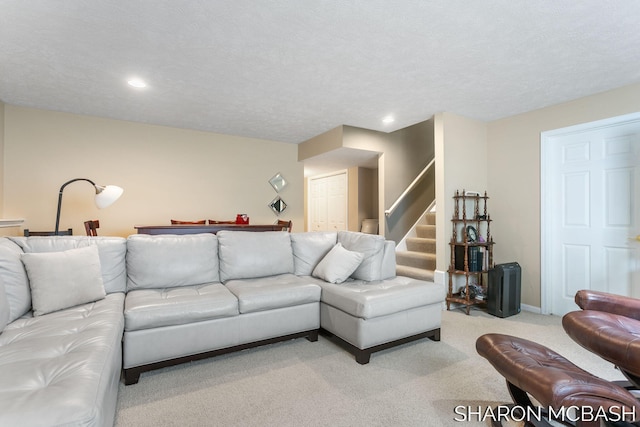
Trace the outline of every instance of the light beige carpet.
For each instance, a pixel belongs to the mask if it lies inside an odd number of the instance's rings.
[[[475,352],[475,341],[480,335],[490,332],[504,333],[523,337],[550,347],[584,369],[609,380],[623,378],[613,366],[579,347],[563,331],[559,317],[541,315],[525,312],[503,319],[492,316],[476,308],[468,316],[461,311],[443,311],[442,338],[440,342],[424,340],[373,354],[369,365],[356,364],[353,356],[321,336],[315,343],[300,339],[280,343],[142,374],[138,385],[120,386],[116,427],[161,426],[464,426],[489,425],[468,412],[511,402],[504,380],[487,361]]]

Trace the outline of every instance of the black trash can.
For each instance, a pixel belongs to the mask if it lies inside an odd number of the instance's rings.
[[[517,262],[501,264],[495,265],[493,269],[490,269],[488,274],[487,299],[487,309],[488,313],[502,318],[511,316],[517,314],[521,311],[520,303],[521,297],[521,268]]]

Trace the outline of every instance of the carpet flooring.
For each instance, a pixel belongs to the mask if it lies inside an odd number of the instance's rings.
[[[401,426],[487,426],[489,420],[473,413],[511,401],[504,380],[487,361],[475,352],[475,341],[481,335],[490,331],[523,337],[541,343],[556,351],[587,371],[609,380],[623,379],[621,374],[610,364],[578,346],[563,331],[560,317],[525,312],[503,319],[492,316],[479,309],[472,309],[469,316],[459,310],[443,311],[441,342],[423,340],[373,354],[368,365],[358,365],[351,354],[322,336],[315,342],[299,339],[266,346],[154,371],[143,373],[138,384],[128,386],[120,385],[116,421],[117,427],[166,426]]]

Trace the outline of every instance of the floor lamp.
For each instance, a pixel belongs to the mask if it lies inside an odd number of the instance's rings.
[[[60,187],[58,200],[56,221],[54,235],[59,235],[59,227],[61,208],[63,192],[65,187],[70,184],[77,181],[86,181],[90,183],[94,186],[96,191],[95,200],[96,206],[100,209],[107,207],[117,200],[123,194],[123,189],[120,187],[112,185],[103,186],[97,185],[91,180],[84,178],[76,178],[66,182]]]

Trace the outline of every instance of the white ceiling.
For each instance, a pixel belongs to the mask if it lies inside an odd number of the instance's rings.
[[[0,100],[10,104],[295,143],[299,143],[342,124],[390,132],[430,118],[434,113],[446,111],[482,120],[498,119],[640,81],[640,1],[634,0],[446,0],[341,0],[128,0],[0,0]],[[149,86],[141,91],[127,87],[126,80],[134,76],[147,80]],[[385,126],[380,119],[391,114],[397,121]]]

